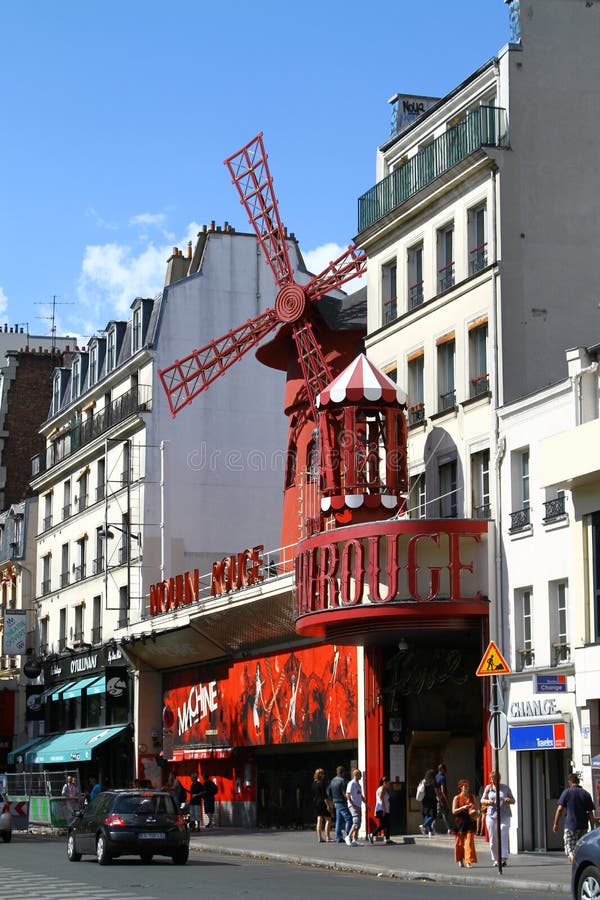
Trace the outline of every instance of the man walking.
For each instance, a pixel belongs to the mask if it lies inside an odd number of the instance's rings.
[[[336,770],[336,775],[331,781],[327,789],[327,794],[334,806],[336,814],[336,839],[338,843],[346,842],[349,846],[350,842],[350,832],[352,824],[351,814],[348,808],[346,794],[346,781],[344,777],[345,771],[344,766],[338,766]],[[346,833],[345,839],[342,834],[342,826]]]
[[[567,779],[567,787],[562,793],[559,799],[554,820],[553,831],[558,832],[559,824],[563,809],[566,810],[565,824],[563,837],[565,853],[572,864],[575,846],[580,839],[588,830],[588,824],[593,830],[595,813],[594,805],[591,795],[579,785],[579,776],[575,773],[570,773]]]
[[[435,778],[435,782],[437,797],[437,815],[443,821],[448,834],[452,833],[452,828],[449,817],[450,803],[447,792],[447,777],[446,779],[447,770],[445,764],[440,763]]]
[[[360,781],[362,774],[359,769],[353,769],[353,779],[347,784],[346,793],[348,808],[352,818],[352,826],[350,832],[350,840],[348,843],[352,846],[365,846],[358,839],[362,818],[362,804],[364,804],[367,810],[369,807],[364,798]]]

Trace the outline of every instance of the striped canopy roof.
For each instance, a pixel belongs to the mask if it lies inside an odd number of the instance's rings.
[[[356,402],[361,400],[374,401],[382,400],[386,403],[397,402],[403,406],[406,402],[407,396],[404,390],[383,373],[367,359],[365,355],[361,354],[326,387],[316,398],[317,407],[322,407],[332,403],[342,403],[347,400]]]

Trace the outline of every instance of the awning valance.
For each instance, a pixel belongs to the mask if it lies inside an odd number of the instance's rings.
[[[82,762],[91,760],[93,751],[103,743],[116,737],[126,729],[127,725],[64,732],[47,737],[44,742],[25,752],[25,761],[26,765],[76,762]]]
[[[32,750],[35,746],[39,745],[46,740],[46,735],[42,735],[25,743],[19,747],[12,750],[7,754],[7,762],[9,765],[16,764],[17,758],[21,756],[25,760],[25,752],[28,750]]]
[[[347,400],[357,402],[362,400],[371,401],[383,400],[388,403],[396,401],[400,404],[406,404],[406,395],[405,391],[370,362],[364,354],[360,354],[356,359],[333,380],[317,397],[316,403],[319,408],[323,407],[330,403],[341,403]]]

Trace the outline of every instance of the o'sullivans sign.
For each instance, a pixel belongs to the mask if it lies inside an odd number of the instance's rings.
[[[342,627],[345,621],[389,617],[391,604],[410,607],[409,615],[426,619],[439,613],[439,604],[433,604],[437,600],[452,601],[457,605],[478,605],[480,616],[487,607],[487,543],[483,539],[487,532],[487,522],[478,520],[444,520],[399,520],[363,524],[315,535],[299,544],[296,559],[295,611],[297,632],[305,634],[324,634],[330,622]]]

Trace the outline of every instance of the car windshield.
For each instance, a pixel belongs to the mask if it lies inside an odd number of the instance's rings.
[[[126,795],[115,798],[114,813],[129,813],[145,815],[161,813],[164,814],[174,814],[176,812],[173,799],[167,795]]]

